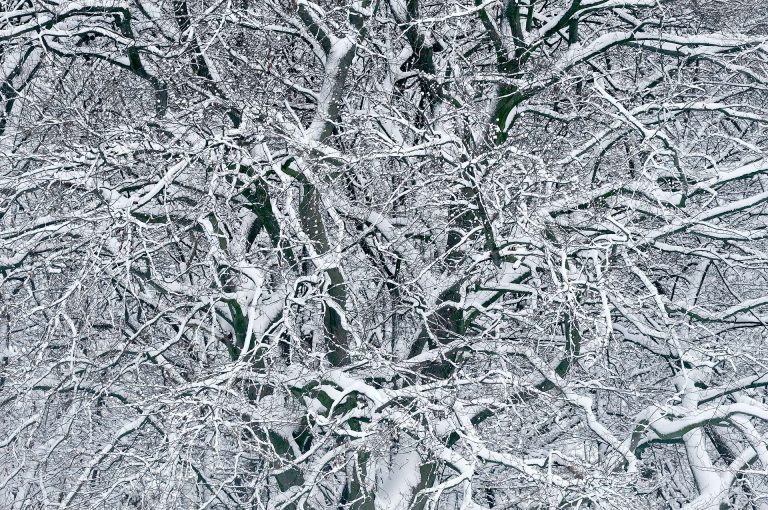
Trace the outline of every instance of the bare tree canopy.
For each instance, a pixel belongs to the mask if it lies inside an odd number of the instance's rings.
[[[352,510],[605,509],[768,510],[768,11],[764,0],[82,0],[8,0],[0,20],[0,509],[197,509]]]

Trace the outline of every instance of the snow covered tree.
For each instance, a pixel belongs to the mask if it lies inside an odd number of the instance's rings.
[[[0,509],[491,509],[768,509],[768,13],[760,0],[132,0],[10,0],[0,20]]]

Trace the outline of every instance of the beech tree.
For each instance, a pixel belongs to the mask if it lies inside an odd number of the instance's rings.
[[[760,0],[132,0],[10,0],[0,18],[0,505],[8,509],[491,509],[768,509],[768,12]]]

